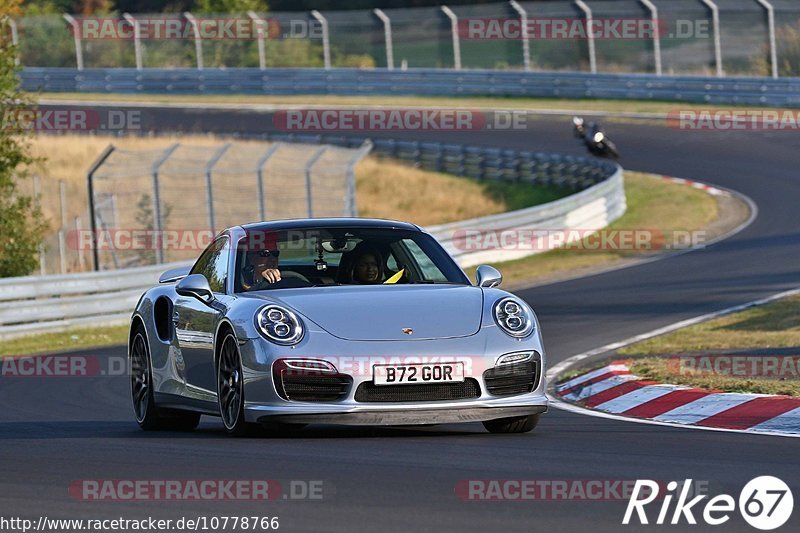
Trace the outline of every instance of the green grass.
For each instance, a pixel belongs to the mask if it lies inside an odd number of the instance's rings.
[[[794,380],[731,376],[700,372],[691,372],[685,369],[679,369],[666,358],[662,357],[646,357],[633,359],[629,366],[632,373],[643,378],[655,380],[659,382],[727,392],[800,396],[800,380]]]
[[[608,227],[608,231],[637,229],[658,230],[667,233],[672,230],[699,231],[718,217],[718,208],[715,198],[703,191],[665,181],[643,173],[625,171],[625,181],[627,212]],[[653,253],[651,250],[613,250],[599,251],[568,249],[559,249],[516,260],[493,264],[501,271],[506,282],[513,286],[566,275],[583,270],[612,266],[625,260]]]
[[[0,357],[76,350],[86,348],[117,345],[125,345],[129,328],[126,324],[117,326],[76,328],[61,332],[46,333],[33,336],[26,336],[0,342]]]
[[[628,346],[618,352],[623,355],[670,354],[704,350],[753,349],[800,347],[800,295],[788,298],[692,326]]]
[[[793,296],[772,303],[722,317],[650,339],[619,349],[618,356],[631,356],[631,371],[638,376],[662,382],[725,391],[800,396],[800,380],[731,376],[698,371],[691,372],[669,364],[669,356],[694,352],[728,350],[745,353],[749,350],[763,350],[771,348],[787,348],[800,347],[800,296]]]
[[[164,103],[177,103],[261,104],[276,105],[282,104],[305,105],[364,105],[453,107],[464,108],[513,108],[533,110],[554,110],[561,109],[581,111],[631,112],[636,113],[667,113],[675,109],[690,110],[729,109],[736,106],[711,105],[699,103],[596,99],[584,99],[580,100],[547,98],[477,97],[389,96],[354,96],[308,95],[277,96],[267,95],[178,95],[162,94],[158,95],[87,93],[42,93],[38,97],[51,100],[110,101],[121,101],[142,102],[155,104]]]
[[[575,192],[565,188],[541,186],[532,186],[531,184],[521,183],[491,182],[477,181],[482,186],[484,194],[506,206],[508,211],[514,211],[557,200]]]

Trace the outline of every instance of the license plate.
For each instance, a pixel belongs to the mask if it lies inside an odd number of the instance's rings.
[[[430,383],[464,382],[464,367],[462,362],[449,363],[408,364],[404,365],[374,365],[373,370],[373,381],[375,385],[421,384]]]

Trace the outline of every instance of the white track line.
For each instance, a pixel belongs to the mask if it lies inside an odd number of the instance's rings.
[[[767,297],[681,321],[644,333],[588,351],[573,356],[550,368],[547,374],[548,380],[552,381],[563,371],[581,361],[593,356],[619,349],[625,346],[693,325],[726,315],[754,307],[760,306],[780,299],[800,294],[800,287]]]

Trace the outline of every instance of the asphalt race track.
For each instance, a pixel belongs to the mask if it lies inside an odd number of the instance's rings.
[[[551,409],[532,434],[503,436],[489,435],[479,424],[417,428],[310,427],[299,436],[238,440],[225,437],[220,421],[208,418],[194,434],[140,432],[132,415],[125,376],[88,378],[4,378],[0,387],[0,487],[3,515],[79,518],[170,518],[221,515],[279,516],[283,531],[511,531],[640,530],[643,526],[620,526],[627,501],[462,501],[454,491],[458,481],[471,479],[626,480],[646,478],[663,481],[691,479],[707,481],[711,493],[737,496],[746,482],[759,475],[775,475],[786,481],[800,498],[800,439],[681,429],[607,420]],[[794,288],[800,283],[800,170],[800,139],[792,132],[758,133],[687,132],[654,123],[608,123],[607,130],[623,154],[623,167],[699,180],[732,188],[749,196],[759,207],[759,217],[740,234],[706,249],[618,271],[517,292],[539,313],[551,366],[574,354],[681,320]],[[322,480],[322,501],[116,502],[83,502],[69,495],[71,482],[86,479],[279,479],[285,493],[290,480]],[[451,133],[452,141],[582,154],[584,149],[571,136],[569,117],[541,117],[531,131]],[[259,134],[270,121],[269,115],[250,112],[203,110],[182,111],[173,108],[153,110],[159,130]],[[754,531],[736,512],[724,530]],[[125,356],[124,347],[80,353]],[[798,530],[800,513],[796,513],[783,528]],[[654,521],[660,504],[653,504],[648,515]],[[441,132],[421,136],[442,141]],[[713,529],[699,524],[694,530]]]

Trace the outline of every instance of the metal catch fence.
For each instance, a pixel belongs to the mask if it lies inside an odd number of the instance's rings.
[[[80,249],[90,248],[96,269],[123,268],[192,259],[202,250],[215,233],[231,225],[269,219],[323,216],[357,216],[354,167],[373,148],[368,141],[352,148],[338,146],[283,143],[232,143],[211,146],[193,146],[176,143],[162,150],[123,150],[110,145],[90,168],[87,176],[92,229],[70,240]]]
[[[800,3],[795,0],[561,0],[515,1],[486,4],[392,9],[224,14],[115,14],[99,17],[57,15],[25,17],[11,21],[11,34],[18,41],[24,67],[113,68],[240,68],[315,67],[487,69],[515,69],[533,71],[568,71],[705,75],[797,76],[800,72]]]

